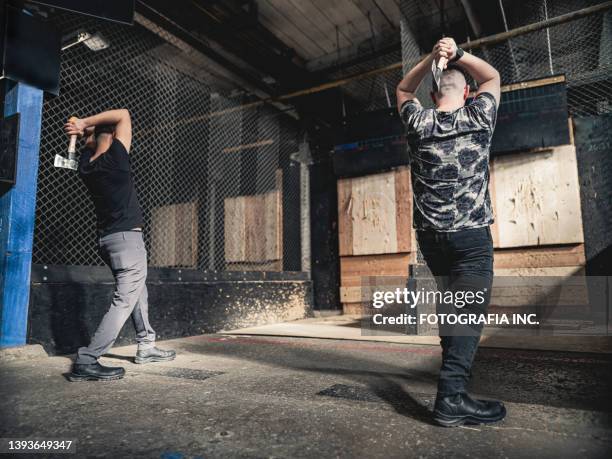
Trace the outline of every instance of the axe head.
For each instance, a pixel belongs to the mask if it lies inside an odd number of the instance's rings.
[[[447,61],[445,58],[441,58],[437,61],[433,61],[431,69],[432,75],[432,84],[434,93],[439,91],[440,82],[443,71]]]
[[[433,90],[434,92],[438,92],[442,73],[442,71],[438,66],[435,60],[434,62],[433,60],[431,69],[432,77],[432,84]]]
[[[66,158],[58,154],[56,154],[54,160],[54,166],[60,168],[64,168],[73,170],[77,170],[77,163],[76,159],[74,159]]]

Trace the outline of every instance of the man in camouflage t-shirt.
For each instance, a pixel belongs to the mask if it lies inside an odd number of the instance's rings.
[[[444,38],[435,45],[432,53],[407,73],[397,88],[398,109],[408,137],[413,194],[413,221],[420,249],[441,290],[465,295],[468,291],[485,300],[468,304],[437,304],[442,351],[442,361],[433,418],[441,425],[454,426],[469,423],[489,423],[504,419],[506,412],[503,402],[474,400],[465,391],[482,329],[479,323],[488,306],[493,273],[493,248],[489,225],[494,221],[488,189],[489,177],[489,152],[500,96],[500,78],[498,72],[486,62],[458,48],[452,38]],[[439,85],[431,94],[436,108],[424,109],[414,94],[421,81],[441,57],[449,62],[441,77]],[[469,89],[464,73],[468,73],[478,84],[478,91],[473,100],[466,105]],[[467,325],[441,325],[443,315],[475,320]]]

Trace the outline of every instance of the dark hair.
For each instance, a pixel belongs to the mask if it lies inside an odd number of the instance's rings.
[[[115,126],[113,125],[99,125],[95,126],[94,134],[96,138],[100,135],[103,134],[113,134],[115,130]]]

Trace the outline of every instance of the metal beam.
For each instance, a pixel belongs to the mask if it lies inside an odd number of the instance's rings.
[[[24,345],[26,341],[30,285],[30,279],[35,215],[37,182],[43,98],[43,91],[23,83],[14,82],[7,79],[0,81],[4,86],[2,105],[4,116],[9,116],[18,113],[20,117],[17,147],[18,160],[17,165],[16,184],[8,190],[3,189],[0,198],[0,347],[7,347]]]

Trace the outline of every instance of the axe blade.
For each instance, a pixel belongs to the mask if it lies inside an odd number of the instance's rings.
[[[77,163],[75,159],[69,159],[62,156],[58,154],[56,154],[54,160],[54,167],[63,168],[74,170],[77,170]]]
[[[431,69],[432,75],[432,82],[434,93],[439,91],[440,82],[444,67],[446,65],[447,59],[441,57],[437,62],[433,60]]]

